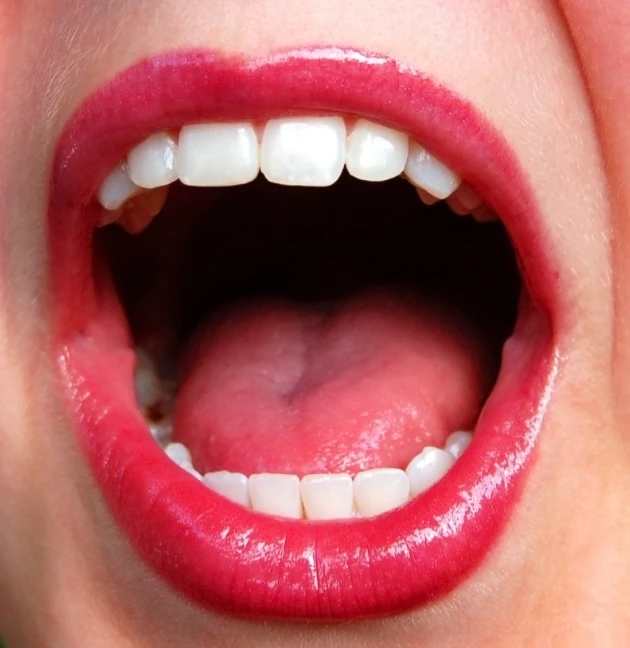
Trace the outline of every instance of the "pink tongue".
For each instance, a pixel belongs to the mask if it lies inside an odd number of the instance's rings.
[[[380,290],[331,306],[317,307],[274,301],[248,303],[232,308],[206,322],[185,353],[175,416],[176,437],[190,448],[198,471],[226,470],[248,474],[263,472],[296,473],[351,472],[378,467],[404,467],[425,445],[441,446],[451,431],[472,427],[487,392],[489,376],[482,370],[490,363],[479,334],[466,327],[453,312],[399,292]]]

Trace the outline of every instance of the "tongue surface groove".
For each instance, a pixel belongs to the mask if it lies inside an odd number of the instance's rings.
[[[403,467],[426,445],[441,446],[453,430],[472,427],[491,384],[488,355],[478,331],[447,308],[398,290],[380,289],[329,305],[311,306],[275,300],[259,300],[230,307],[206,320],[183,354],[174,423],[176,437],[191,449],[195,464],[202,471],[226,470],[248,474],[267,472],[304,474],[357,471],[379,467]]]

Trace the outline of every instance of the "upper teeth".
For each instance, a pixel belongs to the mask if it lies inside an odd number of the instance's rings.
[[[103,183],[98,194],[102,206],[109,211],[119,210],[133,195],[170,184],[178,179],[185,184],[197,186],[231,186],[252,182],[261,170],[269,181],[278,184],[322,187],[331,185],[338,180],[345,166],[351,176],[368,181],[385,181],[404,173],[415,186],[439,199],[447,198],[461,185],[458,176],[405,134],[363,119],[350,126],[340,117],[288,117],[271,120],[258,132],[253,123],[207,123],[184,126],[178,134],[162,132],[153,134],[133,149],[124,161],[113,170]],[[101,224],[116,220],[105,216]]]
[[[180,131],[179,147],[176,166],[178,176],[184,184],[196,186],[230,186],[248,183],[256,178],[259,172],[259,147],[255,131],[252,124],[203,124],[186,126]]]

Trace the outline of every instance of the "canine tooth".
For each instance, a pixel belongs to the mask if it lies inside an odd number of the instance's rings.
[[[356,507],[359,514],[365,517],[372,517],[396,508],[404,504],[409,500],[410,488],[409,480],[404,471],[398,469],[380,468],[358,473],[354,480],[354,494]]]
[[[302,504],[300,496],[300,481],[297,475],[263,473],[251,475],[249,479],[249,489],[252,508],[259,512],[297,519],[302,517]]]
[[[427,490],[441,479],[445,475],[455,462],[455,457],[449,452],[438,448],[426,447],[409,464],[405,472],[409,478],[411,495],[413,497]]]
[[[316,520],[341,519],[354,517],[353,502],[353,485],[351,476],[347,474],[312,474],[301,478],[300,489],[306,518]]]
[[[166,455],[178,465],[182,466],[182,464],[187,463],[192,464],[192,458],[190,452],[186,446],[175,441],[174,443],[170,443],[166,446],[165,451]]]
[[[411,142],[405,173],[412,183],[428,192],[439,199],[445,199],[455,191],[461,182],[460,178],[417,143]]]
[[[121,216],[118,220],[118,224],[130,234],[138,234],[146,229],[163,208],[168,196],[169,186],[165,185],[139,194],[131,198],[122,208]]]
[[[177,179],[175,168],[177,152],[177,142],[167,133],[155,133],[138,145],[128,154],[127,163],[129,176],[134,183],[142,188],[151,189],[170,184]]]
[[[140,191],[140,188],[130,179],[125,164],[120,164],[113,169],[103,182],[98,193],[98,199],[100,203],[106,210],[113,211],[118,209],[130,198]]]
[[[232,501],[247,507],[251,507],[251,502],[249,492],[249,482],[247,477],[240,473],[234,473],[227,471],[218,471],[204,474],[203,481],[208,487]]]
[[[261,149],[261,170],[268,180],[276,184],[289,185],[325,187],[334,184],[340,177],[346,161],[346,131],[344,119],[337,117],[319,117],[303,118],[297,117],[271,120],[267,123],[263,135]]]
[[[246,123],[218,123],[216,124],[201,124],[185,126],[181,129],[177,162],[177,175],[185,185],[211,187],[240,185],[253,181],[259,173],[259,145],[253,125]]]
[[[445,450],[451,454],[457,459],[463,454],[472,441],[473,437],[472,433],[464,431],[457,431],[448,436],[445,445]]]
[[[367,181],[385,181],[400,175],[405,167],[409,150],[409,139],[407,135],[398,131],[364,120],[359,120],[347,140],[347,153],[346,166],[349,174],[359,179]]]

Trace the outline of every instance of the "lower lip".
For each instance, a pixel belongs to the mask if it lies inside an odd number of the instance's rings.
[[[58,147],[50,201],[51,261],[59,365],[73,423],[96,480],[116,520],[146,562],[177,590],[205,607],[239,615],[299,619],[349,619],[388,614],[427,604],[464,582],[497,543],[526,483],[556,374],[557,362],[548,312],[559,303],[552,264],[536,233],[541,223],[523,175],[501,137],[467,103],[422,76],[383,58],[329,48],[282,54],[263,61],[230,60],[205,53],[181,53],[138,64],[90,98],[73,119]],[[370,520],[299,522],[255,514],[218,496],[172,463],[152,440],[133,399],[131,351],[119,350],[120,362],[113,362],[110,350],[128,344],[123,326],[98,326],[109,313],[95,314],[109,300],[96,299],[92,278],[91,235],[98,210],[89,202],[99,182],[125,151],[147,133],[203,119],[264,117],[288,114],[287,106],[299,112],[318,111],[363,115],[408,132],[474,185],[497,213],[501,213],[521,255],[524,277],[533,301],[522,308],[517,330],[505,347],[504,369],[475,429],[475,441],[439,485],[399,509]]]

